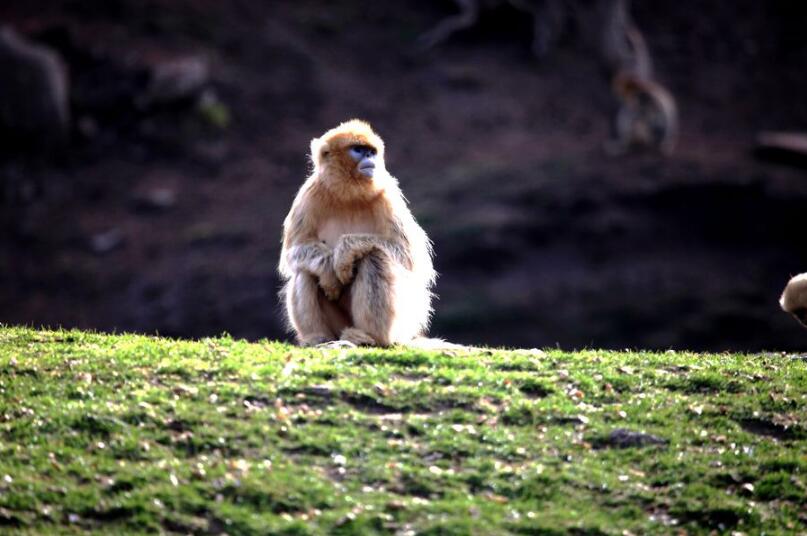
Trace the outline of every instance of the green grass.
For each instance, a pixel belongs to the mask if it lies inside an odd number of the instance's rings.
[[[0,327],[0,533],[96,533],[362,534],[649,534],[729,532],[779,534],[807,532],[807,363],[803,356],[585,351],[580,352],[480,350],[433,352],[404,349],[316,350],[269,342],[249,343],[227,337],[197,341]],[[608,442],[609,433],[620,428],[652,434],[668,443],[618,448]]]

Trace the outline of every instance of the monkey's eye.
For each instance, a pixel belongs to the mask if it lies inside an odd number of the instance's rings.
[[[368,145],[354,145],[350,147],[350,150],[359,154],[363,154],[364,155],[369,154],[374,155],[377,153],[376,149]]]
[[[364,145],[353,145],[348,148],[349,155],[357,162],[369,156],[375,156],[376,150],[370,146]]]

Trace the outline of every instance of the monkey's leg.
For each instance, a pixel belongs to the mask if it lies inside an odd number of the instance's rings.
[[[392,262],[388,254],[380,250],[374,250],[358,261],[356,275],[351,287],[351,314],[354,327],[343,330],[341,338],[357,344],[387,346],[391,344],[391,335],[395,314],[395,292]]]
[[[461,10],[459,14],[447,18],[440,22],[436,27],[420,36],[417,41],[417,48],[421,51],[425,51],[445,41],[455,32],[472,27],[478,21],[479,15],[479,0],[455,0],[455,2]]]
[[[634,133],[636,118],[634,107],[624,103],[622,103],[613,120],[613,132],[612,137],[604,142],[603,147],[605,153],[609,156],[615,157],[624,155],[629,152],[633,148],[634,140]]]
[[[298,272],[288,284],[286,295],[286,302],[289,319],[296,333],[299,344],[306,346],[315,345],[335,339],[335,334],[328,324],[328,319],[323,309],[323,301],[327,301],[318,286],[316,277],[306,272]]]
[[[350,306],[350,296],[349,292],[344,293],[342,297],[336,302],[327,299],[323,299],[323,291],[320,294],[320,305],[327,325],[331,333],[340,334],[343,330],[351,325],[351,321],[349,316]]]

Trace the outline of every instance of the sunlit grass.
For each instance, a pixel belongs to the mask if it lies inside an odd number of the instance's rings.
[[[701,533],[735,531],[749,534],[806,532],[807,364],[803,356],[585,351],[581,352],[478,350],[437,352],[403,349],[317,350],[264,341],[252,344],[226,337],[196,341],[0,327],[0,532],[150,532],[256,534],[593,534]],[[648,444],[619,448],[615,429],[653,435]]]

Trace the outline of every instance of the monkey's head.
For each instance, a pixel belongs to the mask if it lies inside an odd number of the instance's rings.
[[[332,189],[348,194],[357,194],[373,192],[383,189],[384,183],[390,179],[384,165],[384,143],[367,122],[355,119],[343,123],[327,132],[320,137],[311,141],[311,157],[314,167],[314,175]]]
[[[785,288],[780,300],[780,304],[783,310],[791,314],[807,327],[807,272],[794,277],[790,280]]]

